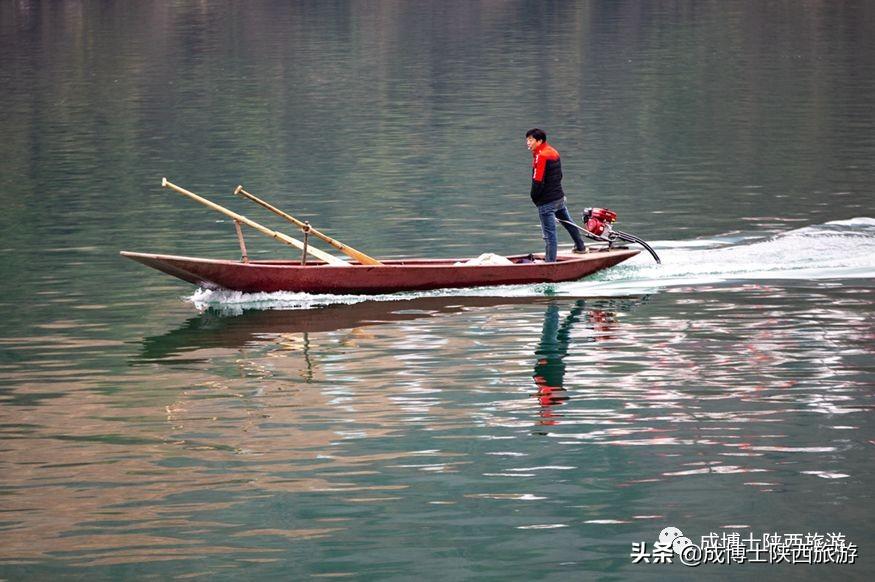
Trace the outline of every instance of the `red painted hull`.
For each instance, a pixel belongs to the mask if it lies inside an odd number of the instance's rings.
[[[336,266],[315,262],[304,265],[291,261],[253,261],[246,263],[236,261],[128,252],[121,252],[123,256],[193,284],[208,288],[222,288],[250,293],[283,291],[338,294],[374,294],[437,289],[573,281],[617,264],[638,254],[639,250],[618,249],[607,251],[596,251],[581,255],[560,255],[555,263],[532,262],[518,263],[523,257],[507,257],[516,263],[509,265],[455,266],[459,259],[416,259],[388,260],[376,266],[353,263],[348,266]]]

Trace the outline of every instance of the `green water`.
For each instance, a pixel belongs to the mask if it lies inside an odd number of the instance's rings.
[[[0,579],[303,579],[325,577],[384,580],[741,578],[870,579],[875,573],[873,520],[875,197],[875,5],[865,2],[182,2],[0,2],[0,313]],[[120,250],[234,258],[239,255],[233,223],[159,186],[165,177],[274,228],[286,228],[269,214],[231,195],[238,184],[349,244],[377,257],[464,257],[541,251],[537,214],[528,199],[530,157],[522,136],[532,126],[543,127],[562,157],[570,209],[607,205],[619,213],[619,227],[654,243],[663,265],[644,256],[580,282],[362,298],[283,294],[256,296],[201,291],[118,256]],[[667,525],[687,535],[840,532],[859,548],[856,564],[633,564],[633,542],[654,543]],[[252,257],[294,257],[295,252],[249,231],[246,240]]]

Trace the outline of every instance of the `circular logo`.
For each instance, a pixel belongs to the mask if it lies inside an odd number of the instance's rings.
[[[675,527],[666,527],[660,532],[659,537],[659,543],[664,546],[668,547],[672,547],[672,545],[676,539],[683,537],[683,533],[679,528]]]

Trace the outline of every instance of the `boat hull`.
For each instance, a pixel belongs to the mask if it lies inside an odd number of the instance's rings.
[[[286,291],[325,294],[373,294],[453,288],[573,281],[631,258],[641,252],[631,248],[589,252],[581,255],[560,255],[554,263],[526,262],[523,256],[507,257],[515,263],[511,265],[455,265],[460,259],[421,259],[387,260],[381,265],[365,265],[353,263],[343,267],[314,262],[304,265],[290,261],[256,261],[244,262],[122,251],[123,256],[198,286],[209,288],[221,288],[249,293]]]

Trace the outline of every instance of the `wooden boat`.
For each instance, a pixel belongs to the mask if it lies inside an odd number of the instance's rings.
[[[573,281],[617,264],[638,254],[638,250],[611,246],[581,254],[559,255],[555,262],[545,263],[542,256],[522,255],[507,257],[498,264],[452,259],[406,259],[379,261],[326,235],[237,186],[234,193],[258,204],[301,229],[305,236],[303,242],[273,230],[174,184],[163,178],[162,187],[175,191],[234,220],[241,251],[240,261],[121,251],[121,255],[193,284],[207,288],[218,288],[250,293],[287,291],[317,294],[381,294],[408,291]],[[275,240],[302,250],[302,260],[249,260],[241,229],[242,223]],[[350,258],[349,263],[312,247],[308,243],[311,235],[327,243]]]
[[[190,283],[207,288],[220,288],[250,293],[287,291],[325,294],[373,294],[453,288],[574,281],[627,260],[641,252],[635,249],[616,248],[608,250],[596,250],[583,254],[559,255],[556,262],[546,264],[539,255],[509,256],[512,265],[456,265],[461,259],[413,259],[387,260],[375,265],[352,262],[342,266],[318,261],[264,260],[238,261],[121,251],[121,255]]]

